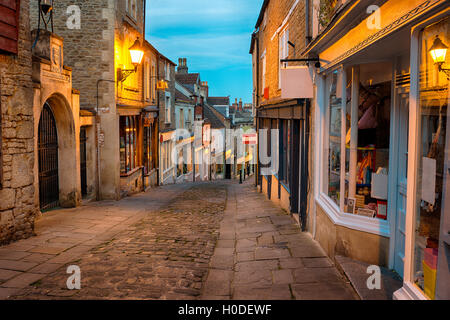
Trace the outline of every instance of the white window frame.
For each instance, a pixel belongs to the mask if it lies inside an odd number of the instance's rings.
[[[166,92],[165,99],[165,123],[167,124],[171,123],[171,94],[168,92]]]
[[[137,17],[137,0],[126,0],[126,11],[129,15],[131,17],[134,19],[138,18]],[[134,6],[134,11],[133,8],[133,4]]]
[[[347,83],[346,74],[341,66],[330,71],[325,74],[318,75],[318,83],[316,95],[315,116],[315,120],[317,124],[315,135],[317,138],[316,146],[323,146],[316,149],[316,156],[315,169],[317,173],[315,180],[315,201],[329,217],[335,225],[337,225],[360,231],[378,235],[389,238],[391,234],[390,227],[390,220],[373,219],[344,212],[344,202],[342,197],[339,205],[332,200],[324,190],[328,183],[328,152],[329,142],[328,129],[330,109],[330,98],[328,90],[330,76],[337,68],[342,78],[342,83]],[[345,170],[341,170],[341,190],[344,182],[345,189]],[[343,104],[347,100],[345,86],[343,86],[342,97]],[[345,156],[341,158],[341,168],[345,168]],[[345,132],[342,136],[342,143],[345,148]],[[344,110],[347,109],[343,107],[341,116],[345,117]]]
[[[448,11],[444,10],[425,21],[423,21],[411,28],[411,48],[410,53],[411,79],[409,109],[410,110],[409,127],[408,166],[407,202],[405,232],[406,230],[405,243],[404,282],[403,287],[394,294],[397,299],[429,300],[423,292],[414,283],[415,234],[416,227],[417,199],[418,176],[419,158],[419,154],[418,143],[420,139],[419,135],[421,131],[419,118],[421,117],[420,108],[420,88],[419,84],[420,78],[420,68],[422,44],[422,30],[436,22],[441,20],[448,15]]]
[[[281,33],[280,31],[279,42],[279,62],[278,60],[279,68],[279,88],[281,88],[281,69],[287,67],[287,63],[281,63],[280,60],[283,59],[287,59],[289,55],[289,43],[288,45],[289,39],[289,29],[287,25],[286,27]]]
[[[146,101],[148,101],[152,98],[151,89],[152,79],[151,74],[151,70],[150,63],[149,59],[146,59],[144,66],[144,97]]]
[[[165,64],[165,77],[167,81],[170,81],[171,72],[170,68],[170,64],[171,63],[167,62]]]
[[[151,66],[151,82],[150,80],[151,86],[151,99],[154,100],[156,99],[156,84],[157,80],[156,73],[156,64],[155,60],[152,59]]]

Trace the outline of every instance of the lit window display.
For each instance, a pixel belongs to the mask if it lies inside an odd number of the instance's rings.
[[[341,207],[341,196],[343,196],[343,212],[375,219],[387,220],[390,133],[391,91],[391,81],[383,80],[391,78],[390,70],[383,75],[378,69],[389,70],[391,68],[381,68],[375,64],[358,66],[348,71],[345,77],[349,80],[342,84],[343,75],[337,71],[329,76],[328,85],[330,97],[328,137],[329,141],[328,160],[328,195],[337,205]],[[372,78],[378,78],[382,79],[375,82]],[[346,97],[345,104],[342,98],[344,94]],[[352,98],[358,101],[353,103]]]
[[[120,117],[120,153],[121,173],[126,174],[135,169],[139,164],[137,158],[137,136],[138,116],[127,116],[125,117]]]
[[[444,191],[446,182],[445,163],[449,154],[449,136],[447,129],[449,122],[449,94],[448,90],[449,83],[447,74],[441,70],[442,60],[436,59],[442,57],[442,53],[438,56],[434,49],[436,43],[450,44],[450,19],[448,18],[425,29],[422,34],[422,46],[420,70],[420,108],[418,144],[418,159],[416,207],[414,255],[414,283],[431,299],[435,299],[438,264],[441,217],[445,213],[444,204],[445,200]]]
[[[328,166],[328,196],[332,199],[339,205],[340,192],[341,170],[341,127],[342,123],[341,118],[341,113],[342,103],[340,98],[337,98],[337,92],[338,72],[336,71],[330,76],[331,78],[329,82],[330,105],[329,116],[329,133]]]

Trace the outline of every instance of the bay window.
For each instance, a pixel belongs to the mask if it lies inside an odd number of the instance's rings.
[[[343,69],[333,72],[327,76],[326,85],[326,119],[324,157],[326,166],[323,192],[335,204],[335,208],[339,208],[339,214],[344,213],[364,217],[375,220],[387,220],[390,134],[391,84],[391,72],[389,67],[380,68],[378,64],[369,64],[354,67],[348,70]]]
[[[341,151],[342,137],[341,133],[342,129],[342,117],[341,113],[342,107],[341,99],[337,97],[337,90],[338,74],[336,70],[329,78],[327,86],[330,101],[328,128],[328,144],[327,148],[328,154],[328,188],[327,195],[339,206],[341,174]]]

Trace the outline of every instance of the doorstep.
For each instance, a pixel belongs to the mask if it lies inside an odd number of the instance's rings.
[[[393,293],[403,286],[403,281],[398,274],[386,268],[381,267],[381,289],[379,290],[375,289],[371,291],[367,286],[367,281],[371,274],[366,273],[370,264],[363,262],[350,259],[350,258],[337,255],[335,258],[336,266],[347,278],[359,296],[361,300],[393,300]]]

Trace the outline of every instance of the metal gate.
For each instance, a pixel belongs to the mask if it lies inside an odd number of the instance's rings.
[[[57,207],[59,204],[59,188],[58,165],[58,141],[56,123],[52,112],[47,102],[44,106],[40,119],[39,125],[38,140],[39,168],[39,189],[40,207],[42,211],[48,210]]]
[[[87,160],[87,154],[86,141],[87,143],[86,127],[81,127],[80,130],[80,164],[81,184],[81,188],[82,196],[86,196],[87,194],[87,164],[86,166]]]

